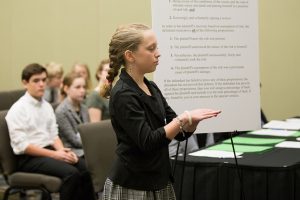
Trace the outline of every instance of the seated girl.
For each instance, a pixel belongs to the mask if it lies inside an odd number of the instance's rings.
[[[81,76],[72,72],[71,74],[66,75],[63,81],[62,93],[65,98],[58,106],[55,111],[60,136],[65,146],[70,148],[79,156],[83,156],[82,142],[78,130],[78,125],[89,122],[89,117],[87,107],[82,103],[84,99],[86,91],[86,83],[85,79]]]
[[[108,83],[107,82],[106,76],[108,75],[109,65],[109,59],[104,59],[106,60],[102,60],[96,72],[96,78],[98,82],[98,84],[96,88],[89,94],[86,100],[86,104],[88,108],[89,115],[91,122],[96,122],[110,118],[109,111],[109,103],[108,99],[100,95],[100,92],[101,94],[103,86]]]

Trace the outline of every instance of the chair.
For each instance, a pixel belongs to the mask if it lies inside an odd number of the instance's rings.
[[[58,192],[62,183],[61,179],[56,177],[42,174],[35,173],[19,172],[16,171],[16,158],[10,145],[10,141],[8,129],[5,118],[7,111],[0,111],[0,162],[3,175],[9,187],[6,190],[4,194],[3,200],[7,200],[10,194],[16,194],[14,193],[24,194],[24,191],[28,190],[32,190],[32,189],[41,191],[44,197],[51,200],[51,193]]]
[[[112,165],[113,161],[115,157],[115,151],[117,143],[116,137],[110,120],[105,120],[100,122],[84,124],[79,125],[79,132],[82,140],[85,158],[87,165],[87,167],[91,175],[93,182],[95,192],[101,192],[103,187],[109,171]]]
[[[20,90],[3,91],[0,92],[0,102],[1,102],[0,106],[0,110],[8,110],[19,98],[25,94],[25,90],[23,89],[18,89]]]

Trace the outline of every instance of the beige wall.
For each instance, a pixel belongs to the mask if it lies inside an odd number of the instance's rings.
[[[145,2],[138,0],[123,1],[117,0],[91,0],[87,1],[81,0],[53,0],[49,1],[33,0],[19,1],[21,0],[0,0],[0,7],[0,90],[8,90],[22,87],[20,79],[21,70],[26,65],[33,62],[44,64],[51,61],[62,63],[66,72],[69,71],[73,63],[77,61],[86,62],[90,67],[93,80],[95,71],[99,62],[108,55],[107,48],[109,39],[117,26],[123,23],[140,22],[150,24],[151,18],[150,1]]]
[[[117,26],[124,23],[137,22],[151,24],[151,18],[150,1],[132,0],[127,1],[115,0],[53,0],[49,1],[33,0],[0,0],[0,90],[16,89],[21,87],[20,72],[25,65],[32,62],[37,62],[44,64],[50,61],[55,61],[63,64],[66,72],[71,66],[75,61],[87,62],[93,75],[100,60],[108,56],[107,50],[109,39]],[[300,47],[300,28],[298,24],[300,4],[299,0],[280,1],[276,0],[259,1],[260,54],[261,82],[263,86],[261,92],[262,107],[269,119],[281,119],[300,114],[300,93],[298,89],[297,79],[300,72],[300,56],[297,55]]]
[[[300,28],[299,24],[300,12],[300,0],[294,0],[284,1],[278,0],[264,0],[259,2],[259,18],[260,40],[260,67],[262,88],[261,93],[261,97],[262,107],[265,111],[268,118],[273,119],[283,119],[300,114],[300,97],[299,86],[300,64],[300,58],[299,54],[300,50]]]

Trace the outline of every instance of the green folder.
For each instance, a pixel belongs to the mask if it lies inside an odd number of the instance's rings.
[[[260,152],[268,150],[274,148],[271,146],[257,146],[245,145],[235,144],[234,147],[236,152],[246,153],[255,152]],[[208,149],[213,150],[217,150],[228,151],[232,152],[233,151],[232,146],[231,144],[226,144],[222,143],[224,144],[220,144],[209,147]]]
[[[274,145],[278,143],[282,142],[286,139],[270,138],[261,138],[243,137],[234,137],[233,140],[234,144],[240,144],[257,145]],[[231,140],[230,139],[226,139],[228,140],[223,141],[223,143],[231,144]]]
[[[297,137],[300,137],[300,131],[298,131],[296,132],[291,136]]]

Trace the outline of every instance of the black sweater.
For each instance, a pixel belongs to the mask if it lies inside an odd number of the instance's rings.
[[[143,78],[151,93],[151,97],[141,90],[131,77],[127,74],[125,70],[121,71],[120,78],[112,90],[110,100],[109,106],[112,124],[117,136],[118,143],[116,152],[117,158],[110,173],[109,178],[115,183],[128,188],[140,190],[156,190],[164,188],[170,180],[171,176],[171,169],[169,160],[168,147],[170,141],[167,137],[163,127],[177,116],[176,114],[167,103],[157,86],[145,78]],[[177,134],[176,139],[181,140],[187,139],[181,134]],[[189,137],[191,133],[185,135]]]

